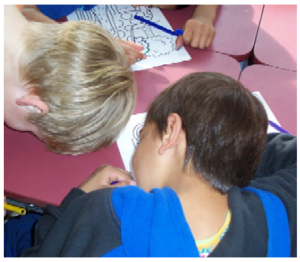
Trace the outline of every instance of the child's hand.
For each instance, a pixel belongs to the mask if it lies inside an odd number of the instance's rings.
[[[131,178],[130,173],[124,170],[107,165],[102,165],[93,172],[90,177],[85,180],[79,187],[79,188],[87,193],[100,189],[108,187],[118,187],[128,185],[136,185],[136,182]],[[112,185],[111,184],[112,182],[118,182]]]
[[[215,30],[211,20],[204,17],[192,17],[192,18],[188,20],[185,24],[183,28],[184,32],[182,36],[178,36],[176,40],[176,47],[177,51],[181,47],[182,47],[184,43],[193,47],[203,49],[210,46],[214,38],[215,34]]]
[[[126,41],[121,39],[117,39],[118,42],[124,50],[127,56],[128,60],[128,64],[129,66],[135,63],[140,59],[145,59],[146,57],[146,55],[140,52],[144,49],[144,47],[133,42]]]

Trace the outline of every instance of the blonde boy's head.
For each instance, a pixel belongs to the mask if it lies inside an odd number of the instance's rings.
[[[31,23],[31,27],[26,34],[27,42],[24,54],[20,61],[20,75],[32,94],[39,96],[49,107],[49,113],[42,115],[33,113],[29,115],[29,121],[37,126],[41,137],[45,142],[48,149],[56,153],[76,155],[93,151],[110,145],[116,138],[129,119],[134,107],[136,93],[133,76],[128,66],[126,56],[123,50],[108,32],[93,23],[84,21],[58,24]]]

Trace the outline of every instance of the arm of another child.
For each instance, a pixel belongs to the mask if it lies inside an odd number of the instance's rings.
[[[98,168],[77,188],[73,188],[58,207],[50,205],[45,207],[45,213],[39,220],[35,233],[35,244],[24,252],[21,256],[64,256],[61,250],[66,250],[72,254],[83,255],[89,253],[89,248],[86,249],[82,236],[86,239],[92,239],[92,237],[103,234],[114,229],[114,220],[111,220],[111,206],[107,204],[107,199],[110,197],[112,188],[129,185],[136,185],[135,181],[131,178],[130,173],[122,169],[113,167],[108,165],[103,165]],[[75,236],[76,242],[79,246],[69,248],[65,243],[67,238],[72,235]],[[85,228],[96,226],[92,231]],[[95,250],[101,254],[102,247]],[[101,240],[103,238],[99,237],[93,241]],[[94,256],[90,252],[88,256]],[[85,243],[89,246],[89,241]],[[77,234],[73,234],[75,230]]]
[[[31,21],[49,23],[58,23],[54,20],[53,20],[47,16],[42,13],[36,5],[24,5],[22,10],[22,14],[24,15],[27,20]]]
[[[176,49],[178,50],[185,44],[189,45],[195,48],[203,49],[210,46],[215,36],[215,30],[213,24],[217,11],[218,5],[198,5],[195,9],[193,14],[191,18],[187,20],[185,24],[182,29],[184,30],[184,34],[176,39]],[[173,10],[180,8],[178,5],[133,5],[134,7],[139,6],[143,6],[154,7],[162,9],[166,9]]]
[[[117,39],[118,42],[124,50],[127,56],[129,66],[133,64],[139,60],[140,59],[145,59],[147,55],[145,55],[141,52],[144,48],[143,46],[130,42],[119,39]],[[31,21],[49,23],[57,23],[56,21],[43,14],[36,5],[24,5],[23,8],[22,13],[25,17],[27,20]]]

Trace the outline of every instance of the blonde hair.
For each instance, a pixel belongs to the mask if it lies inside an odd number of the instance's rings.
[[[26,33],[27,42],[24,54],[20,61],[20,74],[24,82],[31,88],[30,92],[40,97],[49,107],[49,113],[42,115],[33,113],[29,116],[28,120],[37,126],[48,149],[56,153],[75,155],[94,151],[112,144],[128,121],[134,108],[136,93],[133,75],[127,63],[127,59],[124,51],[111,35],[101,27],[86,21],[72,21],[59,24],[31,23],[30,28]]]

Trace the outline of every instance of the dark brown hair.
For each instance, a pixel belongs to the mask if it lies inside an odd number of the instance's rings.
[[[175,112],[181,117],[187,141],[186,157],[183,168],[185,169],[190,161],[196,173],[200,173],[205,180],[222,193],[228,192],[233,185],[243,187],[249,184],[262,156],[266,142],[268,121],[264,107],[256,97],[240,83],[228,76],[219,73],[207,72],[189,74],[182,78],[160,93],[150,106],[145,122],[154,122],[160,135],[166,130],[168,115]]]

